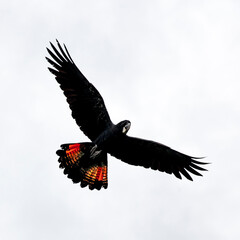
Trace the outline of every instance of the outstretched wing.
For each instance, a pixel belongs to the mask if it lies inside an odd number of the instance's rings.
[[[64,91],[64,95],[67,97],[67,101],[72,111],[72,115],[76,122],[84,133],[87,136],[93,141],[101,132],[107,128],[112,125],[110,118],[105,106],[103,99],[100,94],[97,90],[84,76],[77,67],[73,61],[65,45],[64,44],[65,52],[57,40],[57,43],[59,50],[56,49],[52,43],[50,43],[53,50],[53,52],[47,48],[48,53],[49,53],[53,60],[46,57],[47,60],[55,69],[49,68],[50,72],[54,74],[58,83],[60,84],[60,88]]]
[[[181,174],[188,179],[192,181],[192,178],[189,173],[196,174],[194,175],[203,176],[196,170],[205,171],[207,170],[197,165],[206,164],[195,160],[196,158],[183,154],[172,149],[166,146],[156,142],[137,138],[130,137],[124,134],[118,141],[113,144],[108,148],[108,152],[115,157],[129,164],[138,166],[142,166],[146,168],[150,168],[154,170],[157,170],[171,174],[173,173],[177,178],[182,179]]]

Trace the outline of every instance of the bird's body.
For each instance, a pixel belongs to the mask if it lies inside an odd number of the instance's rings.
[[[130,124],[129,126],[129,127],[124,133],[122,127],[117,125],[112,124],[112,125],[102,132],[93,142],[94,143],[102,149],[108,149],[108,147],[110,144],[114,144],[114,142],[124,134],[127,133],[127,132],[130,127]],[[122,122],[123,126],[123,127],[131,123],[127,120],[126,120]]]
[[[198,162],[195,158],[176,151],[162,144],[152,141],[126,136],[131,124],[129,120],[122,121],[115,125],[112,122],[105,106],[103,99],[97,90],[84,76],[75,65],[66,47],[64,51],[60,44],[57,42],[59,50],[57,50],[52,43],[51,45],[55,53],[47,49],[53,60],[46,58],[55,69],[49,68],[50,72],[54,74],[58,83],[63,91],[72,112],[73,117],[80,128],[89,138],[92,142],[82,143],[73,143],[61,145],[61,150],[56,151],[59,156],[60,168],[64,168],[64,173],[76,183],[80,182],[82,187],[89,186],[90,189],[96,189],[100,190],[102,187],[107,188],[108,184],[107,175],[107,153],[129,164],[153,169],[172,174],[181,179],[181,174],[191,181],[192,179],[188,172],[202,176],[197,170],[206,170],[197,165],[206,163]]]

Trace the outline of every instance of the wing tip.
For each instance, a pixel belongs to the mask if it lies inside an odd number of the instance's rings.
[[[182,179],[179,175],[181,176],[182,175],[187,179],[191,181],[193,181],[193,180],[192,176],[194,175],[202,177],[203,175],[198,171],[208,171],[208,170],[199,166],[200,165],[210,164],[210,163],[198,161],[194,159],[202,159],[206,157],[192,157],[185,155],[185,159],[187,156],[187,161],[184,165],[174,172],[173,172],[176,177],[180,179]]]

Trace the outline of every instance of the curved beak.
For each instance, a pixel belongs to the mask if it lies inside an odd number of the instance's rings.
[[[127,133],[130,128],[131,124],[130,122],[126,124],[123,129],[123,133]]]

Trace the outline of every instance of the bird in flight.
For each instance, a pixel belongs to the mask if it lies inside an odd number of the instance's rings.
[[[205,163],[196,160],[197,158],[186,155],[174,150],[167,146],[157,142],[128,136],[127,133],[130,128],[131,124],[129,120],[122,121],[115,125],[111,120],[102,97],[98,91],[85,77],[77,67],[71,57],[65,45],[62,47],[57,40],[58,49],[50,42],[52,50],[47,50],[52,59],[46,57],[47,61],[54,67],[48,69],[55,77],[67,99],[67,101],[72,112],[72,116],[82,131],[92,142],[86,142],[62,144],[60,149],[56,153],[59,157],[59,167],[64,169],[64,173],[75,183],[80,183],[81,188],[88,186],[91,190],[95,189],[100,190],[102,187],[106,189],[108,186],[108,180],[107,173],[108,169],[107,154],[111,155],[126,163],[137,166],[141,166],[174,175],[181,180],[183,176],[192,181],[191,174],[202,176],[198,171],[205,171],[207,170],[199,166]]]

